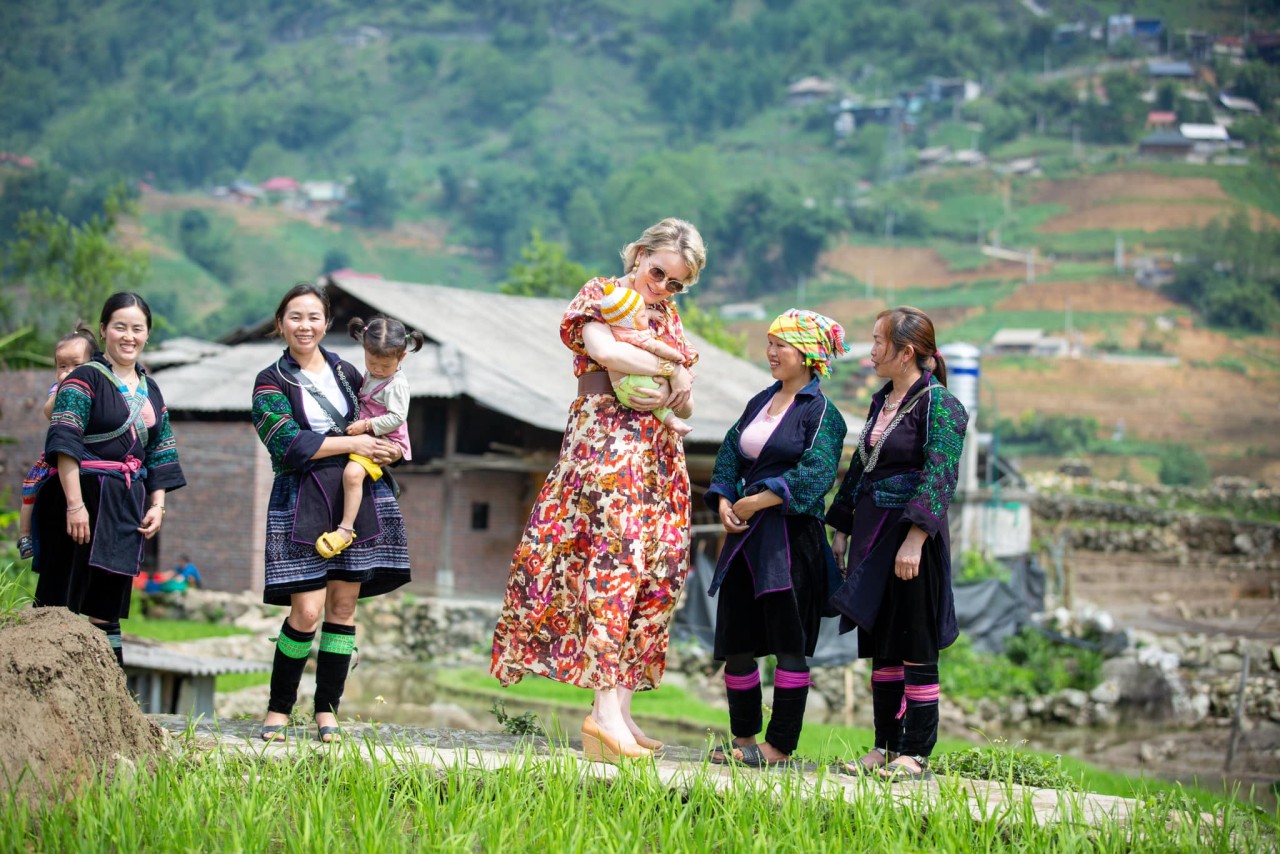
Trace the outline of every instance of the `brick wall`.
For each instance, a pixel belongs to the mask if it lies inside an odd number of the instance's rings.
[[[189,485],[166,498],[167,511],[160,537],[160,567],[176,565],[185,553],[196,563],[208,588],[227,591],[261,590],[263,585],[263,561],[266,505],[270,487],[270,461],[250,424],[182,421],[172,424],[178,447],[178,454]],[[267,475],[264,491],[260,472],[264,467]]]
[[[497,597],[502,595],[506,584],[511,556],[520,538],[532,501],[544,475],[537,475],[535,486],[528,486],[529,476],[520,473],[467,471],[457,475],[451,491],[452,531],[451,546],[455,593]],[[444,504],[444,474],[403,474],[396,473],[404,488],[400,502],[408,530],[413,578],[410,589],[422,592],[440,592],[438,570],[442,563],[442,537],[446,516]],[[488,504],[488,527],[483,530],[472,530],[473,504]]]
[[[13,444],[0,444],[0,492],[6,509],[18,510],[21,503],[21,482],[31,465],[43,450],[48,425],[41,410],[54,377],[53,369],[0,372],[0,436],[13,440]]]

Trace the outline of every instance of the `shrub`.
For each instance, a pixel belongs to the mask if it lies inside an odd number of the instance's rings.
[[[956,583],[967,583],[991,580],[1009,581],[1010,573],[997,559],[990,557],[975,549],[971,549],[963,553],[960,557],[960,565],[954,579]]]
[[[944,753],[933,757],[931,764],[935,772],[956,774],[962,777],[1012,783],[1035,788],[1051,788],[1066,791],[1080,791],[1079,782],[1062,769],[1059,758],[1030,752],[1011,745],[998,738],[987,747],[977,747],[958,752]]]
[[[1067,687],[1088,691],[1100,683],[1103,657],[1099,651],[1060,643],[1032,626],[1025,626],[1005,640],[1005,654],[1010,661],[1029,670],[1033,675],[1031,683],[1036,694],[1050,694]]]
[[[1052,694],[1066,688],[1090,690],[1101,681],[1102,654],[1094,650],[1060,643],[1031,626],[1024,626],[1015,634],[1005,639],[1004,654],[988,654],[975,651],[966,635],[942,653],[942,663],[948,691],[957,696],[973,698],[1030,697]]]
[[[490,711],[498,722],[508,734],[517,736],[530,735],[544,735],[543,729],[535,713],[528,710],[516,716],[509,715],[505,709],[505,701],[496,698],[492,703]]]
[[[1158,457],[1158,478],[1161,484],[1172,486],[1188,486],[1199,487],[1204,486],[1209,482],[1211,473],[1209,466],[1203,455],[1191,448],[1183,445],[1172,445],[1163,450]]]

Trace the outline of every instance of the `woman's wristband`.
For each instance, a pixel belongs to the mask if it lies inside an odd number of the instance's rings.
[[[158,503],[154,503],[149,507],[152,509],[160,509],[163,517],[166,511],[165,506],[166,505]]]
[[[82,509],[86,509],[86,504],[82,502],[74,507],[68,507],[66,511],[68,515],[69,514],[76,512]]]

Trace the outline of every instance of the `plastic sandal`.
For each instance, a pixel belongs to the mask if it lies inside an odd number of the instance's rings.
[[[32,537],[28,535],[23,535],[17,539],[17,546],[19,553],[21,559],[32,559],[34,552],[34,547]]]
[[[914,760],[919,766],[919,770],[915,771],[903,764],[898,763],[896,759],[879,770],[881,778],[889,782],[919,782],[933,779],[933,773],[929,770],[927,757],[902,754],[901,757]]]
[[[339,554],[355,541],[355,531],[340,526],[336,531],[323,533],[316,541],[315,546],[318,553],[327,560]],[[342,536],[342,530],[351,533],[349,538]]]
[[[275,725],[263,725],[260,730],[260,736],[263,741],[267,743],[279,742],[282,743],[287,741],[287,735],[285,731],[287,724],[279,724]]]
[[[732,756],[732,753],[727,754],[728,764],[735,764],[757,769],[768,769],[775,768],[792,769],[804,771],[817,771],[817,765],[789,757],[783,760],[771,761],[766,758],[758,743],[743,745],[734,745],[733,748],[742,753],[741,759]]]
[[[317,724],[317,737],[320,742],[325,743],[332,743],[338,741],[343,737],[339,726],[335,725],[326,726]]]
[[[868,753],[856,760],[841,763],[841,771],[848,776],[871,776],[876,775],[891,762],[897,758],[897,754],[891,752],[884,748],[874,747]],[[873,756],[878,756],[882,759],[877,764],[871,765],[864,761]]]
[[[732,764],[735,760],[731,752],[739,747],[731,742],[725,742],[711,747],[706,754],[706,758],[709,763],[723,765]]]

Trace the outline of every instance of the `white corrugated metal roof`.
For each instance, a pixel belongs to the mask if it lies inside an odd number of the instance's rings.
[[[1226,128],[1217,124],[1202,124],[1184,123],[1179,126],[1180,133],[1188,139],[1199,141],[1228,141],[1230,137]]]
[[[577,393],[570,352],[559,339],[559,324],[568,300],[519,297],[478,291],[350,276],[337,276],[333,285],[374,309],[423,332],[431,341],[421,352],[410,354],[403,363],[414,397],[452,397],[463,393],[482,405],[538,427],[557,432],[564,430],[568,406]],[[169,409],[176,412],[249,412],[255,374],[279,356],[283,345],[276,342],[239,344],[200,362],[156,372]],[[771,375],[756,364],[734,357],[691,333],[690,340],[702,356],[696,368],[694,432],[689,441],[719,442],[751,396],[772,382]],[[324,344],[358,366],[363,363],[359,346],[335,329],[331,331]]]
[[[271,669],[269,664],[241,659],[207,656],[197,656],[178,652],[159,646],[151,646],[135,642],[129,642],[124,645],[125,666],[130,667],[164,671],[199,676],[213,676],[229,673],[265,672]]]
[[[999,330],[992,336],[990,343],[994,346],[1023,346],[1034,345],[1040,342],[1044,336],[1043,330],[1036,328],[1004,328]]]

